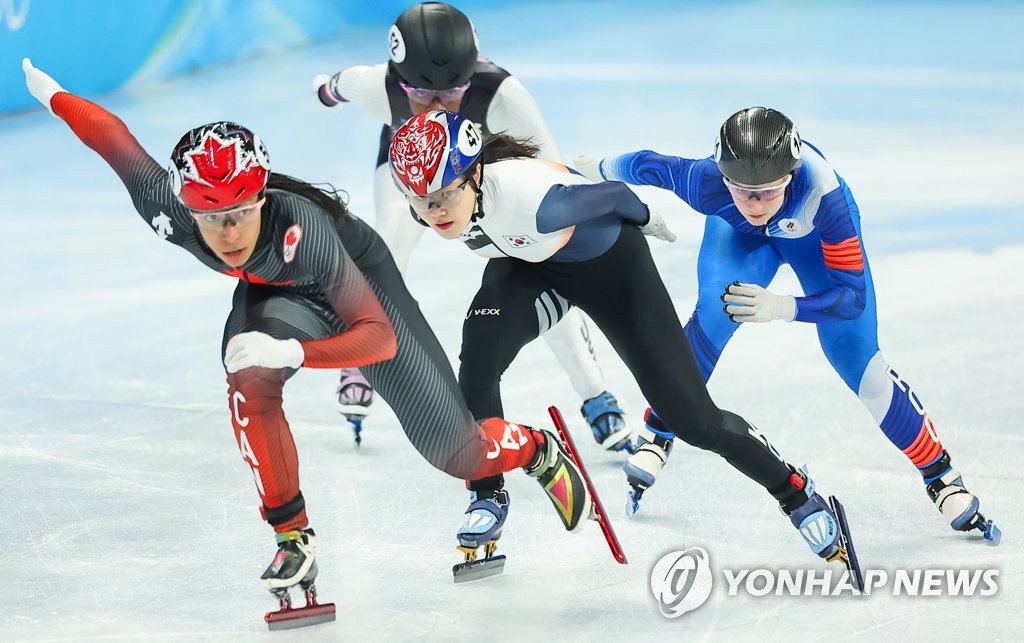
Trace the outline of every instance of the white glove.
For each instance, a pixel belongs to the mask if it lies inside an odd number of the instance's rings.
[[[585,155],[577,155],[574,161],[574,168],[585,177],[595,182],[600,182],[605,180],[600,171],[600,163],[601,159]]]
[[[668,242],[672,242],[676,241],[677,237],[668,227],[660,213],[649,205],[647,205],[649,216],[647,224],[640,226],[640,230],[644,235],[653,236]]]
[[[225,352],[225,365],[228,372],[233,373],[249,367],[259,367],[275,369],[289,368],[298,369],[304,361],[304,350],[297,339],[279,340],[264,333],[255,331],[238,334],[229,340]]]
[[[794,320],[797,312],[795,297],[788,295],[776,295],[768,291],[759,285],[736,282],[727,286],[721,298],[727,305],[722,308],[729,316],[731,321],[738,322],[764,322],[778,320],[790,322]]]
[[[26,84],[30,93],[50,111],[51,115],[56,116],[53,111],[50,103],[52,98],[56,93],[66,91],[50,76],[34,67],[28,57],[23,59],[22,67],[26,78]]]
[[[317,74],[312,81],[312,87],[316,104],[321,107],[332,108],[342,105],[342,101],[337,100],[330,91],[329,87],[332,76],[324,74]]]

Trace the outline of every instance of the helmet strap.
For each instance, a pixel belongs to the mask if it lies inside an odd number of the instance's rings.
[[[468,172],[469,176],[467,180],[476,193],[476,208],[470,220],[471,223],[476,221],[484,216],[482,197],[482,191],[481,186],[483,181],[484,171],[484,165],[481,161],[479,164],[480,172],[480,179],[479,184],[473,175],[473,172]]]
[[[410,214],[416,222],[425,227],[429,227],[429,224],[420,217],[415,211],[413,207],[409,204],[409,210]]]

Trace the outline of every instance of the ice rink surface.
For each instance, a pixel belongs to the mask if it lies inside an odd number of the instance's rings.
[[[785,111],[846,179],[858,200],[877,291],[881,349],[924,402],[965,481],[1005,533],[1000,548],[949,529],[924,493],[919,477],[826,363],[810,325],[777,323],[741,329],[709,385],[717,402],[757,423],[790,462],[807,463],[821,490],[845,501],[863,565],[871,570],[999,570],[996,596],[893,597],[890,588],[865,597],[728,596],[722,569],[824,570],[769,496],[714,456],[680,443],[637,517],[625,519],[621,456],[599,451],[577,411],[579,400],[543,343],[529,345],[504,379],[506,416],[544,427],[549,403],[564,409],[631,562],[615,565],[595,525],[566,535],[533,480],[510,474],[511,514],[501,543],[508,562],[503,576],[455,587],[449,569],[458,559],[453,536],[468,499],[461,483],[430,468],[409,445],[390,412],[378,402],[358,451],[333,402],[336,373],[302,371],[286,386],[285,403],[300,452],[304,496],[319,539],[320,594],[338,604],[338,622],[288,633],[267,633],[261,616],[274,602],[257,579],[274,551],[271,531],[259,517],[250,471],[239,456],[228,420],[219,342],[233,284],[146,230],[112,170],[43,110],[0,119],[0,171],[3,305],[0,309],[0,559],[5,591],[0,640],[554,641],[765,640],[861,641],[1020,640],[1024,591],[1021,377],[1024,255],[1019,209],[1024,173],[1024,49],[1018,42],[1024,7],[1015,3],[724,3],[717,5],[558,2],[473,10],[484,54],[517,75],[533,91],[565,156],[611,154],[647,148],[694,157],[710,154],[717,126],[736,109],[762,103]],[[185,129],[225,117],[246,124],[264,138],[276,170],[347,189],[354,212],[373,222],[371,178],[380,125],[352,105],[332,113],[315,107],[308,89],[312,75],[385,60],[384,26],[303,51],[232,64],[95,98],[118,115],[161,163]],[[454,362],[457,358],[461,323],[484,263],[459,245],[426,235],[412,258],[407,280]],[[650,568],[664,553],[696,546],[708,550],[716,584],[706,605],[676,620],[663,618],[647,584]],[[681,317],[692,312],[702,218],[665,193],[645,189],[681,237],[677,243],[650,242]],[[612,349],[599,337],[596,344],[610,387],[639,428],[645,402]],[[772,289],[797,293],[795,279],[784,270]]]

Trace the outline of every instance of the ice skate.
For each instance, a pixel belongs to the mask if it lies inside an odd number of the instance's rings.
[[[362,421],[366,418],[373,400],[374,391],[359,369],[355,368],[343,368],[340,372],[340,378],[337,390],[340,411],[351,425],[354,435],[356,446],[361,444]]]
[[[928,495],[953,529],[966,532],[976,529],[981,531],[985,539],[996,545],[1001,541],[1001,531],[999,527],[980,513],[980,500],[966,489],[959,471],[951,466],[949,455],[945,452],[939,460],[925,471],[926,488]],[[934,472],[932,476],[928,476],[928,472]]]
[[[582,529],[585,520],[592,518],[594,514],[592,499],[582,475],[564,446],[554,434],[545,430],[533,430],[534,439],[540,438],[543,442],[537,445],[537,454],[534,463],[525,468],[527,475],[537,479],[555,508],[566,530],[576,532]]]
[[[466,511],[466,521],[456,534],[459,544],[457,548],[464,556],[464,562],[453,566],[453,576],[456,583],[479,579],[499,574],[503,571],[505,555],[494,555],[508,511],[509,501],[508,493],[502,489],[489,492],[481,492],[471,491],[470,505]],[[478,558],[478,550],[483,547],[483,558]]]
[[[645,419],[645,426],[638,434],[633,454],[627,460],[623,467],[630,488],[627,494],[626,513],[630,516],[637,512],[642,494],[654,484],[663,467],[666,463],[674,442],[674,434],[651,426],[652,422],[661,425],[660,420],[648,409]]]
[[[794,471],[788,481],[791,488],[789,499],[781,502],[781,507],[810,548],[815,554],[829,562],[840,562],[847,568],[853,588],[863,592],[863,576],[856,554],[843,506],[834,495],[830,497],[828,503],[816,492],[814,483],[804,466],[800,471]]]
[[[279,610],[265,614],[265,619],[270,630],[290,629],[336,620],[336,608],[333,603],[317,604],[315,582],[318,570],[315,558],[316,536],[312,529],[302,529],[277,534],[278,549],[272,562],[260,578],[267,581],[269,590],[279,601]],[[300,608],[293,608],[289,589],[297,585],[304,591],[306,605]]]
[[[606,391],[585,401],[580,410],[592,430],[595,441],[609,451],[631,450],[630,431],[626,424],[623,411],[618,405],[616,398],[610,392]]]
[[[592,517],[598,524],[614,559],[620,564],[628,564],[625,554],[611,524],[610,520],[587,472],[586,466],[580,457],[578,450],[561,414],[557,407],[549,406],[548,411],[554,425],[570,458],[577,466],[586,488],[590,495],[592,506]]]

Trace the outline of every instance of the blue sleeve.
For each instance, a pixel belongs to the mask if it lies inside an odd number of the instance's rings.
[[[619,180],[630,184],[652,186],[672,191],[694,209],[703,211],[699,204],[704,171],[699,160],[657,154],[652,151],[646,150],[603,159],[599,165],[603,178],[610,180]]]
[[[796,299],[797,307],[796,321],[815,323],[841,321],[859,318],[865,308],[867,298],[863,251],[850,208],[851,198],[844,184],[840,189],[836,189],[823,197],[814,221],[820,235],[824,262],[831,286],[817,293]]]
[[[605,216],[612,216],[638,226],[642,226],[648,222],[650,215],[646,205],[622,182],[603,182],[598,184],[556,185],[552,186],[545,195],[538,208],[536,220],[537,230],[542,233],[549,233]]]

